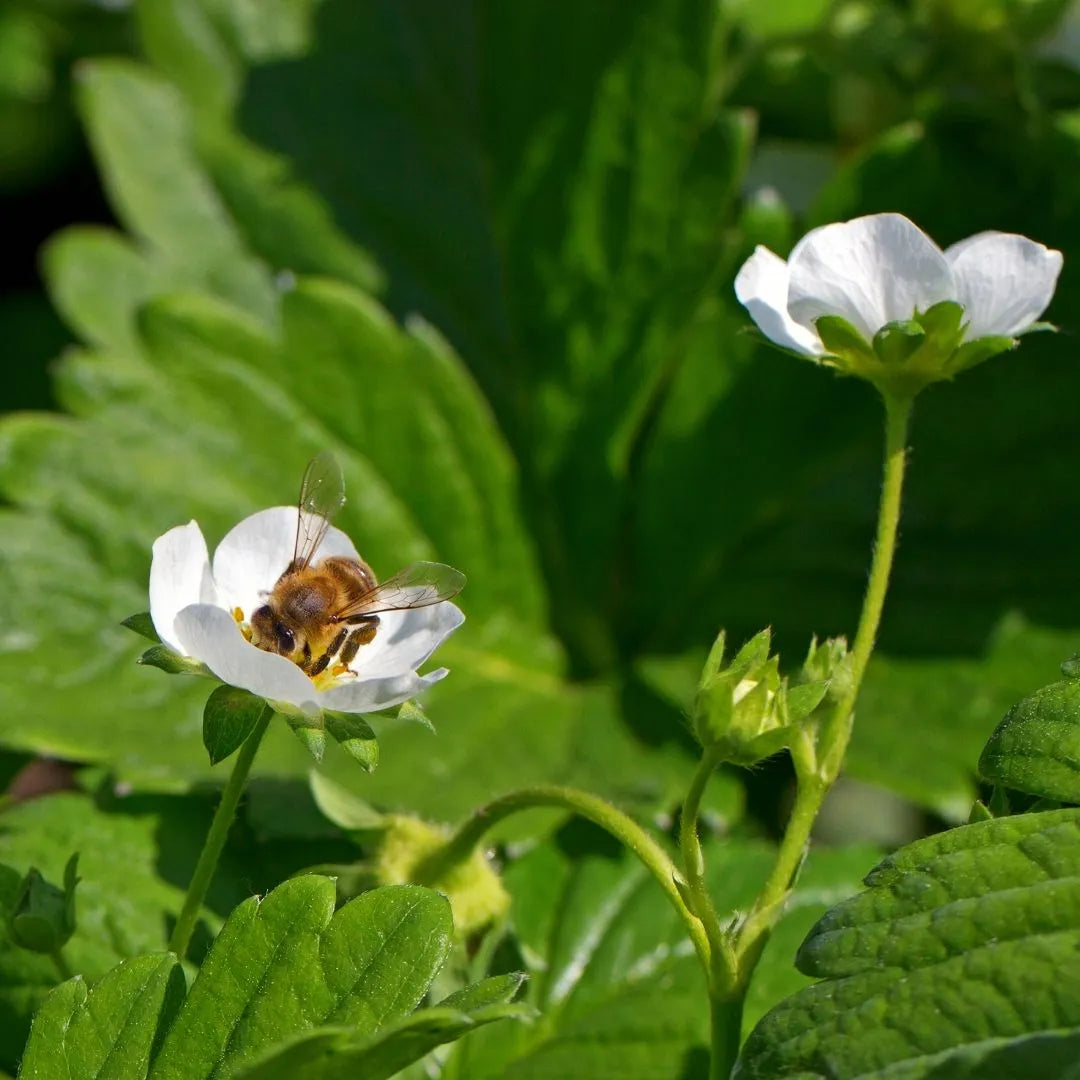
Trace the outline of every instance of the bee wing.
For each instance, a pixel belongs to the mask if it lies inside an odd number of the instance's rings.
[[[429,562],[417,562],[403,569],[355,600],[342,610],[334,613],[335,621],[341,621],[353,615],[370,614],[430,606],[456,596],[466,584],[466,575],[448,565]]]
[[[301,569],[309,565],[322,543],[333,519],[345,501],[343,478],[339,464],[331,453],[324,451],[311,460],[304,473],[298,503],[298,520],[292,569]]]

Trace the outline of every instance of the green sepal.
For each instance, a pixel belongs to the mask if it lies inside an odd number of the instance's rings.
[[[836,366],[849,373],[858,374],[867,364],[875,366],[879,363],[872,347],[850,322],[837,315],[822,315],[814,321],[815,328],[827,351],[842,362]]]
[[[733,689],[736,679],[725,674],[713,677],[705,687],[698,693],[694,708],[692,720],[692,729],[695,736],[702,746],[710,746],[724,737],[731,727],[734,710],[733,697]]]
[[[46,880],[36,868],[31,867],[24,876],[10,910],[9,921],[9,933],[14,944],[29,951],[48,954],[56,952],[70,939],[76,928],[75,892],[79,879],[77,875],[78,853],[74,853],[65,866],[62,889]]]
[[[730,741],[727,759],[736,765],[749,766],[765,760],[789,746],[798,729],[798,725],[790,724],[780,727],[771,729],[746,742]]]
[[[322,718],[313,718],[293,711],[281,712],[290,728],[316,762],[321,762],[324,755],[326,743],[326,732],[322,725]]]
[[[726,632],[722,629],[717,635],[711,647],[702,670],[698,685],[699,689],[703,688],[720,672],[724,656],[726,641]]]
[[[967,824],[974,824],[992,819],[994,815],[986,804],[980,800],[976,800],[973,804],[968,817]]]
[[[1067,803],[1080,804],[1080,680],[1070,678],[1045,686],[1012,707],[991,735],[979,759],[978,770],[985,779],[1002,787]]]
[[[376,734],[364,718],[358,714],[338,712],[331,710],[324,710],[324,721],[326,730],[352,758],[360,764],[366,772],[372,772],[378,764],[379,750]]]
[[[947,366],[947,377],[976,366],[993,357],[1015,348],[1018,342],[1015,338],[999,336],[989,336],[967,342],[960,346],[952,355]]]
[[[149,612],[141,612],[129,616],[121,621],[121,625],[147,639],[160,644],[161,640],[155,628]]]
[[[222,684],[212,692],[204,706],[202,738],[213,766],[226,759],[245,742],[268,706],[264,700],[246,690]]]
[[[824,699],[830,687],[829,679],[804,683],[790,687],[786,692],[785,700],[788,722],[795,723],[804,719],[813,713]]]
[[[887,365],[902,365],[924,345],[927,335],[923,327],[916,320],[905,320],[888,323],[875,334],[873,341],[873,349],[880,360]]]
[[[398,708],[396,719],[403,722],[417,723],[434,733],[436,729],[423,707],[418,701],[409,699]]]
[[[771,646],[771,628],[767,627],[756,634],[741,647],[727,669],[728,673],[735,675],[737,680],[767,660]]]
[[[169,674],[182,674],[206,676],[213,677],[208,668],[199,661],[181,655],[164,644],[157,644],[146,650],[137,660],[138,664],[155,667]]]
[[[313,798],[320,812],[329,820],[343,829],[354,832],[374,833],[386,828],[386,817],[365,801],[316,770],[309,772],[309,787]]]
[[[851,661],[847,646],[847,640],[842,636],[818,642],[816,635],[812,640],[799,675],[800,685],[817,681],[827,681],[827,695],[830,701],[842,700],[850,690],[852,685]]]
[[[1047,332],[1056,333],[1060,332],[1060,328],[1055,324],[1045,321],[1037,321],[1016,334],[1017,338],[1022,337],[1032,333]]]

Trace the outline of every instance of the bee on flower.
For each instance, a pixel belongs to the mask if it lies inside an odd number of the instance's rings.
[[[203,665],[222,682],[249,691],[284,711],[317,717],[325,709],[350,713],[370,713],[405,702],[448,674],[444,667],[420,676],[417,671],[465,617],[451,601],[465,584],[465,576],[446,564],[417,562],[380,583],[347,536],[331,523],[345,501],[341,467],[325,452],[308,464],[297,507],[275,506],[246,517],[225,536],[210,560],[206,543],[196,521],[171,529],[154,542],[150,580],[150,615],[160,640],[181,657]]]

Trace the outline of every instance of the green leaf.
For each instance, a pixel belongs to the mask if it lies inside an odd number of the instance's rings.
[[[509,1004],[487,1005],[472,1012],[462,1011],[442,1005],[422,1009],[382,1030],[374,1037],[358,1040],[349,1029],[324,1029],[314,1031],[272,1051],[251,1065],[233,1074],[241,1080],[342,1080],[362,1075],[366,1080],[382,1080],[398,1074],[400,1070],[442,1044],[453,1041],[485,1024],[502,1019],[527,1019],[532,1015],[530,1010]]]
[[[985,780],[1004,787],[1068,803],[1080,803],[1080,680],[1066,679],[1042,688],[1012,707],[990,737],[979,759],[979,772]]]
[[[334,885],[329,879],[305,875],[282,884],[261,901],[252,897],[233,912],[214,944],[150,1071],[150,1080],[194,1080],[248,1063],[275,1045],[320,1026],[348,1027],[355,1037],[371,1034],[411,1014],[446,957],[453,932],[447,901],[431,891],[415,887],[390,887],[364,894],[334,913]]]
[[[469,988],[451,1002],[414,1012],[449,952],[453,927],[446,900],[428,889],[393,887],[374,890],[334,911],[333,881],[305,874],[276,888],[265,899],[251,898],[230,914],[184,1001],[184,978],[174,956],[145,956],[125,962],[98,981],[88,995],[81,979],[63,985],[47,999],[34,1023],[22,1074],[42,1080],[77,1070],[117,1080],[185,1080],[222,1075],[249,1078],[294,1077],[305,1080],[363,1075],[374,1080],[390,1076],[438,1045],[494,1020],[527,1015],[528,1011],[505,1002],[519,986],[520,977],[507,977]]]
[[[317,770],[312,770],[309,776],[311,791],[319,810],[332,822],[344,829],[359,831],[377,830],[384,827],[385,817],[368,803]]]
[[[10,940],[6,915],[14,900],[23,871],[33,863],[48,880],[60,881],[72,850],[80,851],[77,903],[78,927],[63,949],[70,967],[94,982],[125,958],[162,951],[183,900],[183,885],[191,876],[214,809],[209,800],[165,798],[92,799],[82,794],[58,792],[4,810],[0,832],[0,920],[0,1065],[14,1069],[25,1042],[31,1015],[59,978],[50,958],[17,949]],[[262,884],[267,875],[249,862],[239,862],[234,854],[226,854],[220,863],[196,937],[202,944],[220,923],[214,912],[224,913],[247,894],[254,880]]]
[[[345,752],[362,766],[369,773],[373,771],[378,763],[379,755],[379,746],[375,732],[362,716],[355,714],[341,713],[328,710],[323,713],[326,730]]]
[[[244,743],[264,713],[269,707],[264,700],[245,690],[223,685],[215,689],[208,698],[203,713],[202,737],[212,765],[217,764],[227,758]]]
[[[835,848],[813,846],[794,889],[784,905],[782,917],[770,934],[760,959],[752,974],[745,1001],[742,1028],[745,1038],[765,1013],[791,995],[809,985],[814,981],[795,967],[792,961],[806,935],[831,906],[857,893],[869,868],[880,858],[880,851],[862,846]]]
[[[824,980],[797,993],[767,1014],[747,1040],[740,1061],[740,1075],[748,1078],[827,1074],[839,1080],[869,1076],[929,1077],[966,1075],[952,1070],[957,1062],[972,1075],[1060,1075],[1046,1069],[1080,1033],[1080,810],[1064,810],[980,822],[917,841],[884,860],[866,879],[869,890],[831,909],[811,932],[796,958],[801,971]],[[992,1072],[1007,1060],[1014,1072]]]
[[[176,89],[165,80],[126,60],[108,60],[80,66],[77,87],[77,102],[115,206],[123,223],[145,244],[152,259],[164,262],[174,285],[200,285],[235,302],[260,317],[270,319],[274,289],[267,268],[251,256],[222,203],[198,166],[189,114]],[[145,153],[151,144],[155,152]]]
[[[457,1009],[469,1013],[492,1006],[509,1004],[519,992],[526,978],[523,973],[515,972],[507,974],[489,977],[453,993],[439,1002],[437,1007]]]
[[[122,626],[156,643],[161,642],[148,611],[132,615],[120,621]]]
[[[1055,673],[1059,659],[1075,645],[1075,634],[1028,626],[1021,618],[1003,618],[982,658],[944,660],[875,658],[870,665],[860,696],[859,711],[847,764],[849,772],[860,779],[886,786],[958,822],[966,820],[975,791],[970,771],[995,723],[1036,684]],[[918,739],[912,739],[912,723],[918,720]]]
[[[129,1080],[147,1075],[160,1031],[166,1031],[184,997],[185,983],[182,969],[174,956],[149,954],[125,961],[98,980],[89,991],[81,978],[65,983],[52,992],[35,1018],[19,1075],[27,1080],[48,1080],[61,1075],[71,1075],[72,1065],[83,1075],[101,1080]]]

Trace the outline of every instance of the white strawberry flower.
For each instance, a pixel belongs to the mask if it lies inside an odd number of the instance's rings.
[[[761,245],[739,270],[734,292],[765,336],[781,347],[811,357],[828,360],[844,353],[845,339],[817,320],[827,317],[844,320],[857,336],[849,339],[853,353],[864,352],[865,365],[846,356],[840,367],[876,381],[871,348],[885,364],[902,354],[904,361],[920,346],[918,331],[942,331],[933,344],[933,356],[921,355],[917,363],[922,384],[950,375],[1012,345],[1015,338],[1034,326],[1051,301],[1063,260],[1061,253],[1020,235],[984,231],[942,250],[910,220],[897,213],[882,213],[813,229],[797,243],[786,261]],[[959,307],[957,324],[943,331],[940,323],[913,328],[933,306],[948,302]],[[911,344],[903,353],[879,348],[878,335],[894,324],[904,324]],[[971,346],[982,339],[995,339],[981,348]]]
[[[210,560],[205,540],[195,520],[169,530],[154,542],[150,581],[150,615],[159,639],[174,653],[203,665],[222,682],[251,692],[284,712],[318,718],[324,709],[348,713],[371,713],[406,702],[449,673],[442,667],[421,676],[416,671],[464,620],[464,614],[448,599],[425,607],[380,612],[375,638],[360,648],[345,670],[326,670],[314,679],[287,657],[262,650],[250,643],[242,628],[254,610],[266,603],[266,598],[294,555],[298,510],[281,505],[257,512],[237,524],[223,539]],[[348,536],[330,526],[317,555],[360,558]]]

